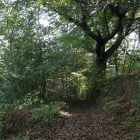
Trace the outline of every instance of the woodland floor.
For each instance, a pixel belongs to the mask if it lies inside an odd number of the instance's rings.
[[[22,131],[22,134],[26,135],[31,140],[130,140],[133,135],[130,131],[126,133],[120,130],[113,120],[112,120],[110,116],[107,116],[106,112],[100,109],[96,106],[92,105],[92,106],[73,107],[67,112],[63,112],[62,116],[58,121],[54,123],[49,126],[45,126],[45,123],[43,127],[35,129],[31,129],[25,132],[24,133],[25,130]]]

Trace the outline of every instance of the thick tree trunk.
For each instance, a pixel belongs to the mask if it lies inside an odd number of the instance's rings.
[[[92,72],[94,73],[93,80],[93,88],[91,92],[91,100],[96,101],[96,99],[100,96],[101,90],[103,87],[105,83],[106,79],[106,66],[107,60],[105,56],[105,44],[100,44],[102,43],[96,45],[96,60],[95,71]]]

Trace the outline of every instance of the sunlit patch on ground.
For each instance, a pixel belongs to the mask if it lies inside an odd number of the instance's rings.
[[[68,117],[73,117],[81,115],[80,113],[74,113],[74,114],[67,112],[62,112],[62,115]]]

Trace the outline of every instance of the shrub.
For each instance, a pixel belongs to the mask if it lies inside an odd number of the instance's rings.
[[[20,130],[22,126],[23,127],[26,123],[26,120],[28,115],[28,111],[26,110],[21,110],[23,111],[16,109],[12,110],[7,110],[4,114],[2,121],[3,122],[2,131],[5,132],[1,135],[5,135],[10,133],[14,133]]]

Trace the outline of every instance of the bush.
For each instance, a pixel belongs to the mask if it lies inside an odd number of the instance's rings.
[[[60,116],[60,113],[58,109],[57,110],[57,105],[53,104],[49,104],[51,105],[47,105],[42,108],[35,108],[31,110],[30,109],[30,113],[28,117],[27,122],[30,122],[31,124],[38,123],[42,123],[49,124],[55,120]]]
[[[28,108],[29,109],[36,107],[36,106],[41,104],[44,103],[44,100],[43,100],[38,97],[40,93],[41,92],[37,92],[33,93],[29,93],[21,100],[14,101],[16,102],[14,104],[15,108],[16,108],[20,110]]]
[[[65,102],[61,101],[59,102],[52,102],[48,105],[42,104],[39,105],[41,106],[37,108],[27,109],[29,108],[22,110],[15,108],[13,110],[13,106],[5,108],[3,108],[3,112],[0,114],[1,116],[0,124],[0,128],[1,136],[6,137],[7,135],[17,133],[22,130],[25,130],[31,127],[33,128],[37,126],[40,127],[45,124],[49,126],[52,123],[59,117],[60,117],[61,112],[59,111],[63,109],[68,109],[68,107]]]
[[[28,112],[27,110],[23,110],[23,111],[17,109],[11,110],[8,109],[3,111],[3,116],[1,117],[0,126],[1,126],[0,128],[1,132],[1,136],[5,137],[7,134],[18,132],[24,125],[25,127],[27,116],[28,116]]]

